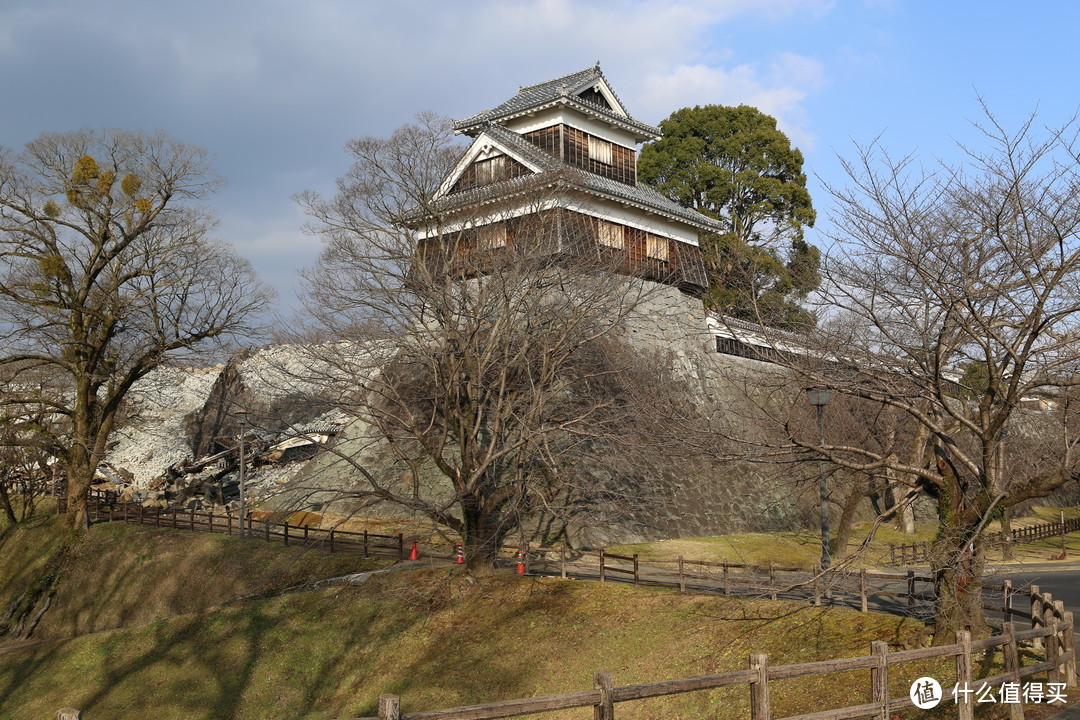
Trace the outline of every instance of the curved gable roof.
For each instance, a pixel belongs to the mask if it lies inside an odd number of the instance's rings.
[[[597,63],[592,67],[551,80],[533,85],[520,87],[516,95],[496,107],[456,122],[453,129],[472,136],[481,131],[484,123],[504,121],[540,109],[557,105],[566,105],[630,131],[642,141],[661,137],[659,129],[630,117],[604,76]],[[581,98],[578,94],[601,84],[615,102],[615,108],[606,108]]]

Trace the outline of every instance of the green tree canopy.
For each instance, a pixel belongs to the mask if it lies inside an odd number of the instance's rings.
[[[753,107],[709,105],[678,110],[660,124],[663,138],[643,148],[638,166],[639,178],[676,202],[723,222],[728,231],[705,239],[702,247],[710,284],[704,300],[708,307],[733,316],[765,321],[779,326],[797,326],[813,320],[799,304],[819,283],[819,250],[803,240],[803,227],[812,226],[816,216],[806,185],[802,154],[777,127],[775,119]]]

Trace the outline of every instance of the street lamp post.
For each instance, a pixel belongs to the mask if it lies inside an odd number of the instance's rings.
[[[828,489],[826,466],[824,456],[820,456],[818,460],[821,537],[821,569],[826,570],[830,567],[831,561],[829,547],[829,522]],[[831,397],[831,390],[821,387],[812,387],[806,389],[808,401],[816,410],[819,447],[824,445],[824,408],[828,403]]]
[[[240,419],[239,452],[239,490],[240,494],[238,514],[240,527],[239,530],[239,535],[244,538],[246,531],[246,503],[245,470],[244,436],[246,428],[245,422],[247,411],[240,410],[235,413]]]

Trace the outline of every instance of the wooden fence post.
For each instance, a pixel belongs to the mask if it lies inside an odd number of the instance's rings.
[[[398,535],[398,540],[399,560],[405,560],[406,555],[404,545],[403,533],[399,532]]]
[[[1068,628],[1063,635],[1063,650],[1071,655],[1065,662],[1065,680],[1067,687],[1077,687],[1077,670],[1076,647],[1075,637],[1076,633],[1076,628],[1074,622],[1074,615],[1070,610],[1064,613],[1066,623]]]
[[[757,678],[750,683],[751,720],[771,720],[771,713],[768,684],[768,658],[766,654],[756,653],[749,656],[749,669],[757,671]]]
[[[330,546],[330,552],[334,554],[335,548],[334,541],[335,529],[332,527],[329,534]]]
[[[264,520],[265,530],[265,539],[268,543],[271,538],[271,530],[270,523],[269,519]]]
[[[400,697],[395,695],[385,694],[379,696],[378,717],[382,720],[400,720]]]
[[[1042,614],[1042,604],[1041,600],[1040,589],[1038,585],[1031,585],[1029,589],[1031,602],[1030,604],[1031,624],[1032,630],[1044,626]],[[1042,638],[1036,638],[1032,640],[1034,649],[1043,649],[1045,645]]]
[[[866,613],[868,609],[867,586],[866,569],[860,569],[860,602],[861,612]]]
[[[974,720],[974,706],[970,692],[961,692],[961,690],[971,690],[972,678],[972,660],[970,631],[965,630],[956,631],[956,643],[962,646],[956,658],[956,670],[957,682],[959,686],[957,696],[962,695],[963,699],[956,697],[959,720]]]
[[[1009,675],[1011,681],[1019,684],[1021,679],[1018,647],[1015,637],[1015,630],[1013,622],[1004,622],[1002,629],[1003,635],[1006,640],[1003,651],[1005,670]],[[1024,716],[1022,703],[1009,703],[1009,720],[1024,720]]]
[[[560,579],[567,579],[566,570],[567,548],[565,544],[560,547]]]
[[[728,562],[725,560],[723,563],[723,568],[722,572],[723,578],[723,595],[730,595],[729,567]]]
[[[638,554],[632,554],[633,562],[633,581],[635,585],[640,585],[639,569]]]
[[[908,607],[909,609],[913,607],[915,602],[915,574],[913,570],[908,570],[906,574],[907,578],[907,587]]]
[[[208,532],[213,534],[213,526],[214,514],[212,509],[207,513],[208,527]]]
[[[289,524],[287,521],[284,525],[284,531],[283,542],[286,547],[289,543]]]
[[[819,575],[815,575],[813,579],[812,587],[813,593],[813,605],[816,607],[820,606],[821,602],[821,596],[819,583],[820,579]]]
[[[233,533],[232,520],[232,516],[230,512],[227,516],[227,534],[231,537]]]
[[[599,553],[599,580],[601,583],[605,582],[605,552],[603,547],[601,547]]]
[[[369,539],[368,530],[365,528],[363,531],[363,538],[362,543],[363,557],[365,558],[369,557]]]
[[[889,720],[890,716],[889,711],[888,654],[888,644],[883,641],[872,641],[871,646],[871,654],[877,662],[876,667],[871,668],[872,702],[877,706],[876,715],[877,720]]]
[[[1011,623],[1012,619],[1012,598],[1013,592],[1011,580],[1005,580],[1003,584],[1004,606],[1004,623]]]
[[[679,592],[685,592],[685,583],[684,560],[683,556],[679,554],[678,559],[679,581]]]
[[[775,580],[774,561],[769,561],[769,578],[770,600],[777,600],[777,595],[775,585]]]
[[[1060,633],[1057,620],[1051,614],[1051,620],[1047,625],[1053,629],[1053,633],[1046,638],[1046,655],[1047,661],[1052,664],[1047,676],[1050,682],[1061,682],[1059,639]]]
[[[614,702],[613,697],[614,685],[612,672],[607,671],[600,671],[595,674],[594,683],[594,687],[600,691],[601,696],[599,702],[594,708],[594,720],[614,720]]]

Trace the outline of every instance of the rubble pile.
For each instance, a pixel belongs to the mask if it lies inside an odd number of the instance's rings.
[[[127,485],[145,486],[181,460],[192,458],[192,451],[185,439],[184,417],[202,407],[224,366],[219,365],[207,368],[189,368],[165,367],[157,369],[138,382],[129,393],[126,405],[127,420],[114,432],[106,463],[99,470],[106,480]]]
[[[102,463],[98,474],[104,481],[95,486],[99,489],[115,490],[119,495],[118,501],[156,508],[177,507],[199,510],[234,509],[240,498],[240,438],[235,438],[236,444],[215,453],[195,459],[183,458],[146,483],[136,483],[133,473],[111,462]],[[243,457],[246,491],[253,501],[290,479],[298,465],[314,457],[320,449],[331,443],[343,429],[343,423],[320,425],[270,437],[265,434],[250,432],[243,437]]]
[[[318,389],[325,372],[313,367],[311,348],[272,346],[238,353],[225,364],[207,368],[160,368],[135,385],[128,399],[126,423],[115,433],[106,461],[99,466],[97,488],[117,491],[122,502],[138,503],[146,507],[179,507],[202,510],[232,509],[239,503],[240,438],[243,434],[245,486],[248,502],[258,502],[285,484],[342,431],[346,417],[321,400]]]

